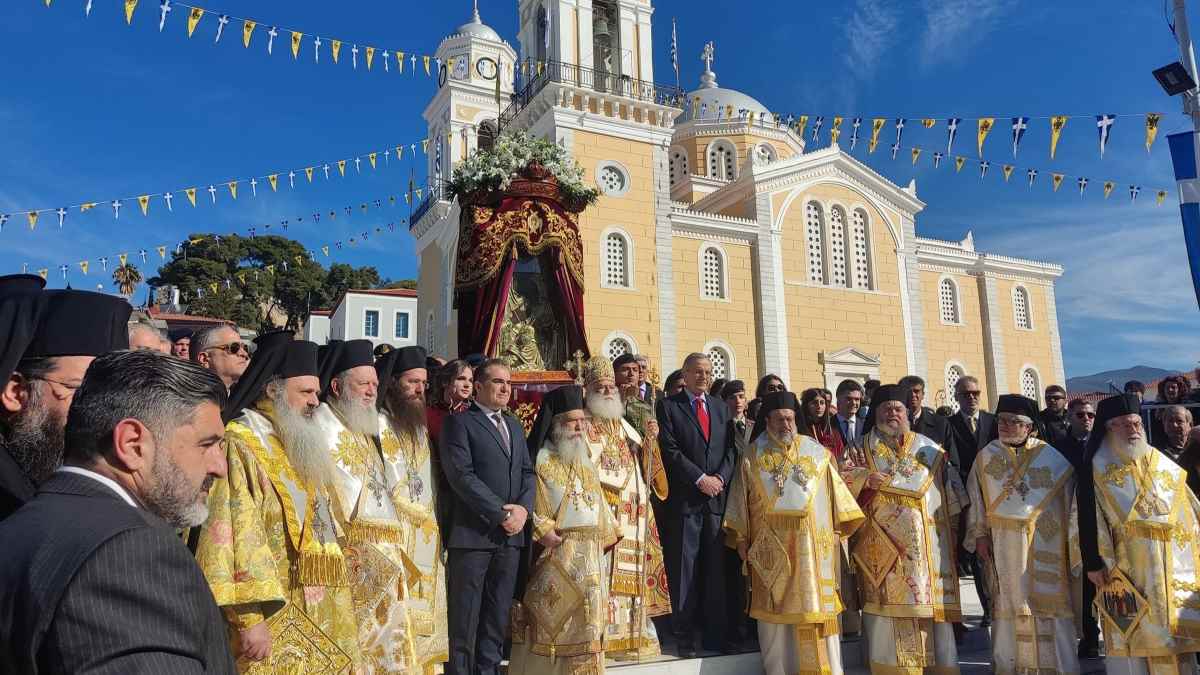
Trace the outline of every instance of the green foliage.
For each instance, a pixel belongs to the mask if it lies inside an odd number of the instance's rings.
[[[347,288],[375,288],[381,283],[378,271],[373,267],[356,268],[343,263],[335,263],[328,270],[308,257],[308,251],[300,242],[277,235],[249,237],[230,235],[193,234],[189,238],[189,242],[148,282],[155,286],[176,285],[186,293],[189,313],[233,320],[239,325],[258,330],[267,330],[282,322],[286,328],[297,329],[311,309],[331,307]],[[203,297],[197,297],[196,289],[203,290]]]

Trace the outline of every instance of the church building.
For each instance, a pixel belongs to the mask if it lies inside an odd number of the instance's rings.
[[[1055,297],[1061,266],[979,252],[969,232],[958,242],[920,237],[916,217],[925,208],[914,183],[898,187],[837,145],[813,148],[751,95],[718,84],[713,45],[705,46],[700,86],[687,94],[656,83],[651,0],[519,0],[519,53],[476,14],[440,44],[436,56],[445,66],[438,93],[426,108],[431,185],[449,179],[455,165],[478,147],[480,135],[520,129],[551,140],[568,150],[603,196],[579,217],[586,267],[584,305],[590,350],[613,357],[625,352],[647,353],[661,374],[677,368],[689,352],[709,353],[717,377],[746,380],[751,389],[764,373],[780,374],[791,390],[820,385],[832,390],[843,379],[894,381],[908,373],[927,380],[926,405],[953,405],[953,385],[964,373],[979,377],[989,409],[1001,393],[1021,393],[1042,402],[1044,386],[1065,381]],[[435,189],[414,214],[411,226],[420,260],[417,338],[434,353],[453,355],[457,344],[453,288],[460,208]]]

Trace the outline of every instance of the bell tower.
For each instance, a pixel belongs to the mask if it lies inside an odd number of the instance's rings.
[[[521,58],[531,75],[536,74],[537,64],[571,64],[597,73],[600,77],[611,76],[653,82],[653,48],[651,18],[653,11],[650,0],[519,0]]]

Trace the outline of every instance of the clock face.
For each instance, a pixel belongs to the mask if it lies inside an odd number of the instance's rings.
[[[469,60],[467,56],[462,56],[455,59],[452,71],[453,78],[457,80],[464,80],[468,78],[469,74]]]
[[[482,57],[476,61],[476,71],[480,77],[489,80],[494,79],[497,75],[498,67],[496,61],[488,57]]]

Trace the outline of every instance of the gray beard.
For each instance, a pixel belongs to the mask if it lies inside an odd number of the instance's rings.
[[[586,399],[586,406],[588,411],[592,416],[600,419],[609,420],[619,419],[624,416],[624,405],[619,397],[588,393]]]
[[[275,407],[275,431],[280,437],[285,452],[293,469],[302,480],[315,487],[323,487],[332,484],[335,473],[335,467],[321,429],[316,420],[292,409],[287,402],[281,388],[274,401]]]
[[[566,437],[565,433],[557,426],[552,430],[548,446],[553,452],[557,453],[563,462],[569,464],[582,464],[586,466],[591,466],[589,446],[582,434]]]
[[[1030,436],[1026,435],[1024,436],[1000,436],[999,439],[1003,445],[1015,448],[1018,447],[1023,447],[1027,442]]]
[[[373,437],[379,437],[379,417],[374,402],[359,398],[355,399],[350,398],[344,399],[330,397],[329,404],[341,417],[346,427],[352,432]]]
[[[798,433],[790,431],[782,434],[776,434],[772,433],[772,436],[782,445],[790,448],[796,439]]]
[[[146,508],[177,528],[187,528],[201,525],[208,519],[207,492],[213,482],[213,477],[207,476],[198,490],[191,487],[171,455],[165,448],[161,448],[150,470],[155,483],[139,499]]]
[[[1132,459],[1139,459],[1149,454],[1152,448],[1146,441],[1144,437],[1131,441],[1124,437],[1109,432],[1106,442],[1118,455]]]
[[[29,406],[11,420],[11,427],[5,436],[0,438],[0,443],[25,475],[35,486],[45,482],[62,464],[65,446],[65,421],[54,416],[49,408],[41,404],[39,393],[29,399]]]
[[[902,422],[897,425],[897,428],[893,428],[886,423],[877,424],[875,428],[884,439],[885,441],[895,443],[899,441],[911,429],[907,423]]]

